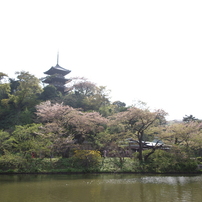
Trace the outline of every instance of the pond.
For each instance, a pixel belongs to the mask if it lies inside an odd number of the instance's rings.
[[[198,202],[202,201],[202,175],[150,175],[128,174],[88,174],[66,175],[60,174],[44,175],[0,175],[0,201],[3,202],[133,202],[180,202]]]

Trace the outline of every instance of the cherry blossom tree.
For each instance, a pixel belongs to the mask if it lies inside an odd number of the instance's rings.
[[[168,114],[164,111],[159,109],[160,110],[153,111],[153,112],[148,109],[142,109],[134,107],[130,107],[127,111],[116,113],[115,116],[111,117],[111,124],[114,125],[121,123],[125,125],[125,133],[129,132],[131,133],[131,137],[137,140],[139,145],[139,160],[142,161],[143,159],[143,154],[142,156],[144,137],[145,133],[152,127],[161,124],[165,122],[165,116]]]
[[[162,137],[167,144],[179,146],[182,148],[184,148],[186,152],[193,151],[197,149],[197,148],[201,148],[202,142],[202,123],[196,121],[192,121],[190,122],[186,122],[176,123],[169,125],[167,125],[164,129],[162,133]]]
[[[53,105],[50,101],[46,101],[36,106],[38,121],[44,123],[44,128],[47,134],[51,134],[54,138],[54,142],[64,146],[64,144],[70,144],[75,143],[82,144],[86,140],[93,142],[95,135],[105,129],[106,124],[108,120],[100,115],[98,112],[82,112],[81,110],[73,108],[69,106],[57,103]]]

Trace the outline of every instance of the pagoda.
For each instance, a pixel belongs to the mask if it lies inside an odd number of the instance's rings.
[[[57,54],[57,62],[56,66],[51,67],[48,71],[44,72],[44,74],[50,75],[46,77],[43,81],[45,83],[49,83],[47,84],[55,86],[57,90],[61,91],[62,93],[65,92],[65,84],[71,81],[70,79],[66,79],[65,76],[71,72],[71,71],[61,67],[58,63],[58,57],[59,57]]]

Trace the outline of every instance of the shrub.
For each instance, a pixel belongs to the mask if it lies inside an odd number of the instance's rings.
[[[180,150],[167,151],[161,150],[157,150],[149,157],[147,162],[139,162],[139,164],[135,163],[139,166],[139,170],[145,172],[155,172],[159,173],[178,172],[192,172],[196,171],[197,167],[197,164],[195,160],[194,159],[190,159],[184,152],[180,152]],[[143,154],[148,152],[150,151],[144,151]]]
[[[98,170],[101,164],[101,153],[99,151],[93,150],[75,150],[74,157],[73,155],[74,161],[74,165],[79,168],[83,168],[86,171],[93,171]]]
[[[202,164],[202,157],[197,157],[196,159],[198,164]]]
[[[15,170],[17,171],[22,168],[25,164],[26,160],[20,156],[18,155],[16,155],[6,152],[6,154],[1,156],[0,159],[0,168],[2,171]]]
[[[57,161],[53,162],[53,165],[54,169],[64,169],[73,168],[74,166],[74,158],[72,157],[68,158],[60,158],[55,160]]]

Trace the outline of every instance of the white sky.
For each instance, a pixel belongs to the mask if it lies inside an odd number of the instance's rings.
[[[42,73],[57,63],[57,53],[59,49],[59,65],[72,71],[68,77],[78,76],[85,77],[99,85],[105,86],[111,90],[111,101],[120,100],[130,106],[136,100],[145,101],[151,108],[161,108],[169,113],[168,119],[182,119],[185,114],[191,114],[198,118],[202,119],[202,98],[201,93],[202,81],[201,77],[202,61],[202,0],[196,0],[98,0],[23,0],[0,0],[0,71],[6,73],[13,78],[14,72],[23,70],[28,71],[39,78],[46,76]]]

